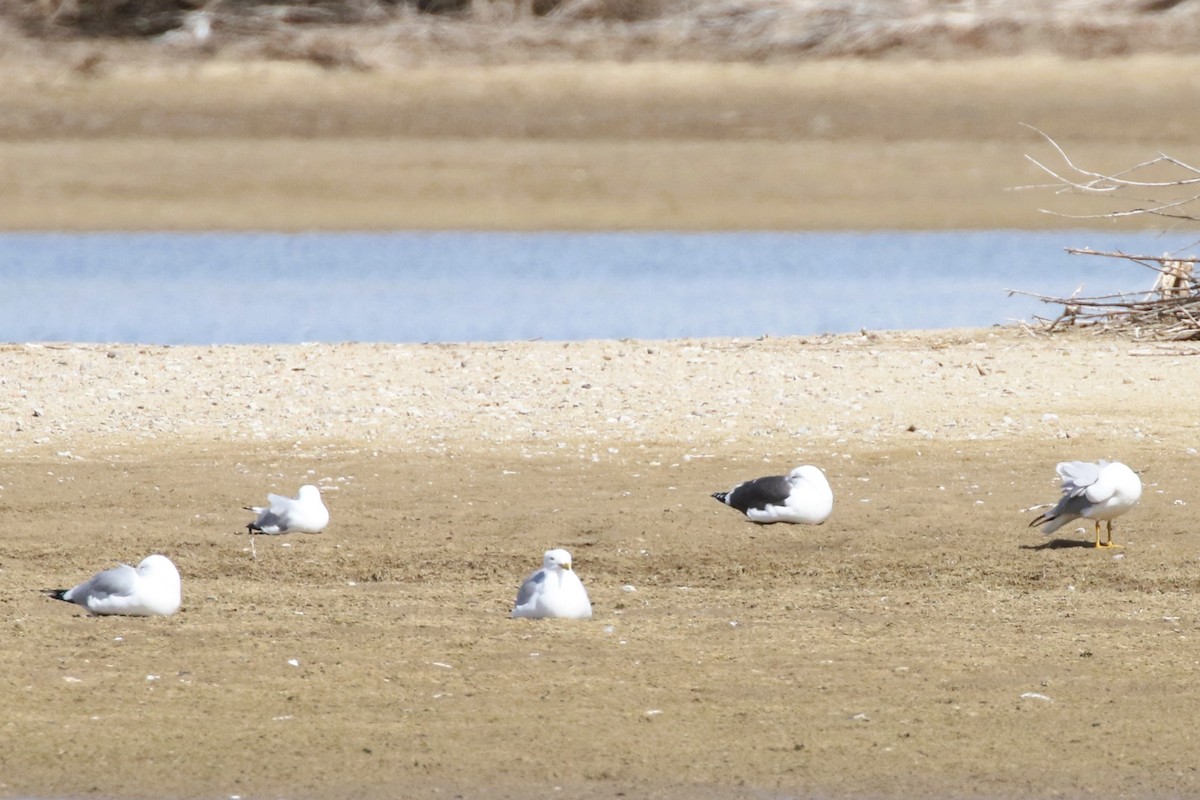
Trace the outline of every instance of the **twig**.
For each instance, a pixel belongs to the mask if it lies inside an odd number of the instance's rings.
[[[1059,144],[1050,136],[1034,126],[1024,123],[1019,124],[1035,132],[1045,139],[1071,169],[1080,175],[1092,179],[1086,182],[1075,181],[1061,175],[1027,154],[1027,159],[1066,186],[1082,191],[1107,193],[1126,187],[1159,188],[1196,185],[1200,183],[1200,170],[1172,157],[1162,154],[1154,158],[1113,174],[1107,174],[1084,169],[1074,163]],[[1136,181],[1120,177],[1151,167],[1157,164],[1169,164],[1191,173],[1197,177],[1177,179],[1166,181]]]
[[[1018,290],[1007,290],[1010,296],[1017,294],[1033,297],[1045,303],[1062,306],[1062,313],[1052,320],[1037,318],[1048,334],[1068,325],[1087,329],[1094,334],[1124,333],[1137,338],[1150,337],[1174,341],[1200,338],[1200,286],[1192,279],[1199,257],[1167,254],[1156,256],[1103,251],[1086,248],[1066,248],[1066,253],[1125,260],[1156,273],[1156,280],[1149,292],[1125,292],[1096,296],[1080,296],[1081,286],[1068,297],[1059,298]],[[1065,165],[1065,169],[1052,167],[1030,155],[1025,157],[1056,182],[1039,188],[1049,188],[1061,193],[1100,194],[1128,199],[1134,207],[1094,214],[1075,215],[1044,211],[1075,219],[1111,219],[1142,215],[1196,222],[1200,219],[1188,213],[1187,207],[1200,201],[1200,194],[1162,198],[1137,196],[1152,193],[1144,190],[1169,190],[1200,185],[1200,169],[1163,153],[1122,170],[1108,173],[1087,169],[1077,164],[1053,138],[1032,125],[1024,125],[1044,139]],[[1168,179],[1143,180],[1144,171],[1153,168],[1174,170]],[[1180,354],[1200,354],[1200,350],[1177,351],[1172,351]]]
[[[1137,261],[1156,261],[1160,263],[1169,261],[1171,262],[1200,263],[1200,257],[1179,257],[1170,255],[1156,256],[1126,254],[1119,251],[1099,251],[1088,248],[1069,248],[1064,248],[1067,253],[1075,255],[1089,255],[1116,258],[1122,258]],[[1144,265],[1154,269],[1160,269],[1149,265]]]
[[[1051,177],[1054,182],[1046,185],[1013,187],[1018,189],[1041,188],[1054,190],[1056,194],[1072,193],[1125,196],[1130,190],[1191,190],[1200,185],[1200,168],[1161,152],[1153,158],[1116,172],[1106,173],[1084,168],[1073,161],[1063,148],[1051,136],[1031,125],[1020,123],[1025,127],[1037,133],[1054,151],[1066,166],[1065,170],[1055,168],[1027,153],[1025,158],[1043,172]],[[1188,212],[1187,207],[1200,202],[1200,195],[1190,193],[1183,197],[1168,197],[1132,198],[1131,207],[1090,214],[1069,213],[1043,208],[1040,212],[1070,219],[1115,219],[1145,215],[1180,221],[1200,221],[1198,217]],[[1142,180],[1138,176],[1153,168],[1170,170],[1175,174],[1159,180]]]

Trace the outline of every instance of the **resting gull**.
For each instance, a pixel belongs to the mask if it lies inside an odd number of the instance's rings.
[[[795,468],[788,475],[762,477],[740,483],[727,492],[715,492],[712,497],[742,512],[752,521],[763,524],[782,522],[810,524],[821,524],[830,516],[833,504],[833,494],[825,475],[819,468],[811,465],[803,465]]]
[[[1056,470],[1061,480],[1062,497],[1055,506],[1032,521],[1030,527],[1043,524],[1042,532],[1049,535],[1069,522],[1081,517],[1095,522],[1095,547],[1115,547],[1112,541],[1113,519],[1126,513],[1136,505],[1142,493],[1142,484],[1137,474],[1123,463],[1101,460],[1096,463],[1077,461],[1058,463]],[[1107,521],[1107,541],[1102,544],[1100,538],[1100,521]]]
[[[321,498],[319,488],[313,485],[300,486],[298,497],[292,498],[268,493],[268,507],[245,507],[259,515],[255,521],[247,524],[248,533],[282,534],[294,532],[311,533],[320,533],[329,522],[329,513]]]
[[[586,619],[592,617],[592,607],[584,586],[573,570],[570,553],[563,549],[554,549],[544,553],[542,569],[535,571],[520,586],[512,614],[512,618],[555,618]]]
[[[50,595],[56,599],[76,603],[95,615],[119,614],[144,616],[173,614],[181,606],[181,579],[177,569],[170,559],[155,553],[142,560],[136,569],[125,564],[100,572],[88,580],[70,589],[50,591]]]

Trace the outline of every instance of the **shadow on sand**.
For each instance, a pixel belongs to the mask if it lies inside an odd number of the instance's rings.
[[[1080,548],[1095,549],[1095,545],[1093,541],[1073,539],[1054,538],[1037,545],[1020,545],[1020,549],[1031,550],[1044,550],[1049,549],[1054,550],[1061,549]]]

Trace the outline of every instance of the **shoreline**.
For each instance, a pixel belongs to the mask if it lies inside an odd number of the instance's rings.
[[[0,409],[25,446],[46,435],[50,441],[158,438],[204,440],[216,437],[250,442],[301,439],[352,441],[368,430],[372,440],[406,447],[436,428],[438,444],[545,445],[547,433],[537,420],[557,420],[590,442],[679,443],[716,435],[728,446],[776,431],[787,439],[798,435],[883,442],[896,438],[994,438],[1003,434],[1049,430],[1034,417],[1017,422],[1005,412],[1007,373],[1020,373],[1023,393],[1057,398],[1058,407],[1085,416],[1091,390],[1058,385],[1088,386],[1093,360],[1117,360],[1126,368],[1162,379],[1157,368],[1190,369],[1188,359],[1143,358],[1166,345],[1078,331],[1042,336],[1024,325],[985,328],[884,331],[790,337],[479,342],[424,344],[358,343],[279,345],[164,345],[32,343],[0,345],[16,395]],[[1144,398],[1138,381],[1123,380],[1104,391],[1105,413],[1127,417],[1179,402],[1168,397]],[[938,406],[948,380],[960,391],[976,384],[982,392],[959,410],[963,417],[945,424],[919,424],[916,437],[906,427]],[[790,411],[823,398],[854,411],[829,411],[792,429],[785,422]],[[1073,355],[1047,376],[1030,371],[1031,362]],[[314,420],[315,407],[336,386],[326,411],[338,419]],[[686,382],[690,390],[683,399],[661,394],[661,389]],[[147,395],[156,399],[154,420],[141,420]],[[692,394],[722,412],[692,409]],[[897,402],[881,390],[885,384],[903,397]],[[826,395],[828,378],[840,395]],[[397,404],[407,409],[402,415],[386,408]],[[856,376],[846,387],[842,371]],[[1153,413],[1166,422],[1175,413]],[[105,413],[91,411],[98,400]],[[636,419],[622,411],[637,408]]]

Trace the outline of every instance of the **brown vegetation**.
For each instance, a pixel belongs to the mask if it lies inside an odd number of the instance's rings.
[[[1200,3],[1190,1],[1126,3],[1109,0],[1064,5],[1025,1],[986,0],[968,5],[942,0],[916,0],[900,3],[872,0],[835,4],[804,0],[299,0],[266,3],[259,0],[0,0],[0,18],[16,21],[27,34],[40,38],[103,37],[148,38],[174,33],[189,35],[197,14],[205,17],[205,44],[235,46],[260,37],[318,32],[366,47],[385,44],[402,54],[492,62],[529,59],[632,59],[773,60],[818,57],[877,57],[900,54],[934,58],[1010,54],[1038,49],[1074,57],[1125,55],[1138,52],[1191,52],[1200,28]],[[318,56],[317,62],[340,65],[347,59]]]

